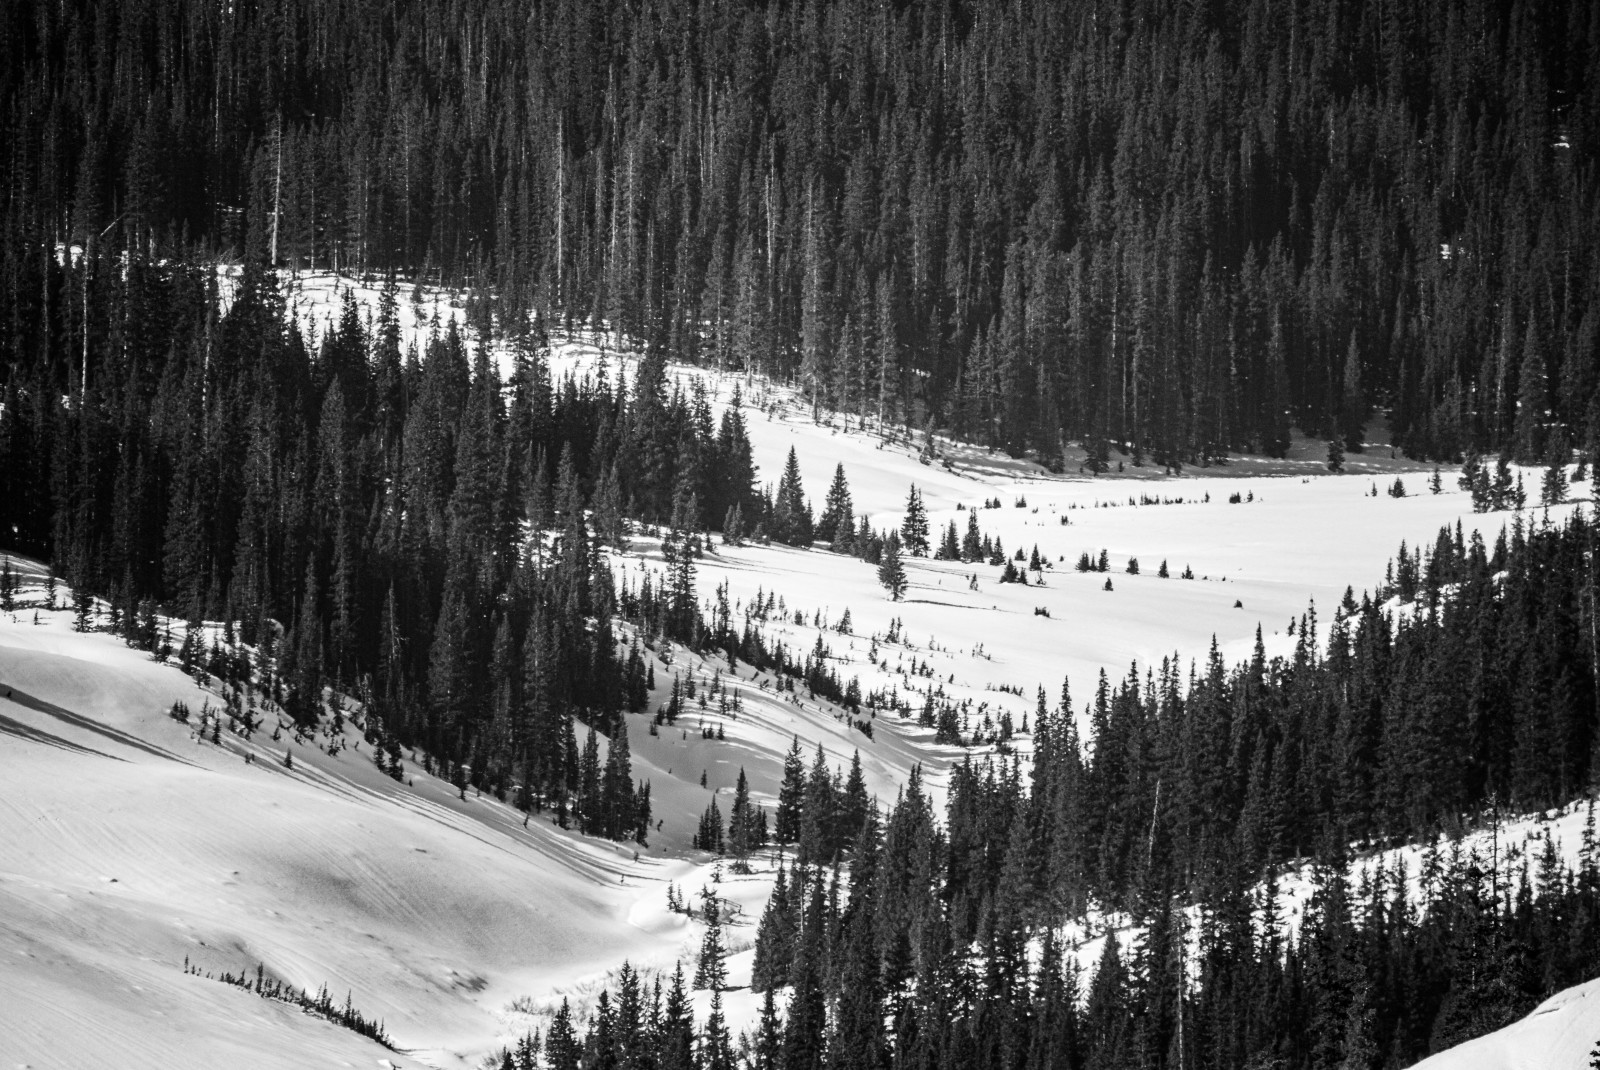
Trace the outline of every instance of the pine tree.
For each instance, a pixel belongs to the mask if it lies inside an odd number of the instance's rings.
[[[960,559],[966,563],[970,563],[982,560],[984,556],[981,546],[981,537],[979,529],[976,510],[968,510],[968,517],[966,531],[961,544]]]
[[[899,534],[891,531],[884,545],[882,557],[877,572],[879,582],[889,592],[892,601],[900,601],[905,594],[908,584],[906,573],[900,556]]]
[[[1515,479],[1512,472],[1509,455],[1502,453],[1497,458],[1493,477],[1488,490],[1489,506],[1496,511],[1512,508],[1515,488]]]
[[[929,528],[927,515],[919,490],[913,484],[908,495],[905,515],[899,533],[901,542],[906,552],[915,557],[926,557],[929,551]]]
[[[631,774],[630,750],[625,719],[618,714],[610,732],[610,741],[600,787],[600,834],[612,839],[622,840],[632,836],[639,824],[634,813],[635,801],[635,787]]]
[[[756,814],[749,799],[748,782],[742,765],[736,782],[734,799],[728,815],[727,850],[734,860],[734,871],[740,873],[749,872],[748,857],[756,843]]]
[[[702,814],[692,845],[696,849],[721,854],[725,851],[723,819],[715,797]]]
[[[681,962],[675,966],[672,980],[662,1009],[659,1028],[656,1035],[658,1070],[695,1070],[693,1056],[693,1016],[684,981]]]
[[[825,904],[821,880],[812,882],[810,899],[805,910],[789,979],[792,988],[783,1035],[783,1070],[821,1070],[827,1054],[825,1035],[827,1020],[823,973],[827,960]]]
[[[619,554],[628,551],[627,523],[624,518],[620,475],[615,462],[607,470],[606,475],[597,488],[594,499],[594,522],[597,536]]]
[[[817,523],[815,535],[817,539],[828,542],[833,552],[844,552],[845,540],[853,536],[853,507],[844,468],[841,462],[837,467],[825,500],[823,513]]]
[[[668,637],[691,646],[697,646],[700,640],[701,622],[695,588],[696,569],[695,560],[695,540],[690,531],[675,524],[662,541],[662,553],[667,566],[664,629]],[[688,523],[685,516],[679,515],[674,518],[679,523]]]
[[[764,994],[753,1046],[751,1070],[780,1070],[781,1060],[781,1026],[775,1005],[774,988],[769,986],[761,990]]]
[[[769,991],[788,984],[789,971],[793,954],[795,917],[787,873],[780,863],[774,887],[758,924],[752,966],[752,991]],[[796,881],[800,879],[797,870]]]
[[[582,1049],[572,1022],[571,1011],[568,1001],[564,998],[561,1007],[556,1013],[546,1033],[544,1044],[546,1060],[550,1070],[578,1070]]]
[[[1564,461],[1553,461],[1548,466],[1544,474],[1541,485],[1541,502],[1546,505],[1559,504],[1566,500],[1568,487]]]
[[[797,860],[797,864],[820,863],[832,856],[839,845],[837,822],[838,800],[832,775],[827,764],[826,757],[819,742],[806,782]]]
[[[697,990],[709,990],[715,993],[726,987],[726,966],[724,960],[725,954],[720,917],[709,919],[707,930],[702,942],[692,987]]]
[[[737,504],[728,506],[724,519],[722,528],[724,545],[737,547],[742,546],[745,535],[742,507]]]
[[[805,772],[799,740],[795,736],[784,763],[784,774],[779,790],[774,837],[780,843],[793,843],[799,840],[804,794],[804,776]]]
[[[595,729],[592,723],[588,728],[583,750],[578,763],[577,811],[580,830],[587,834],[597,835],[601,833],[604,808],[601,790],[601,774],[598,741]]]
[[[756,469],[752,461],[751,447],[744,421],[740,389],[736,384],[729,406],[724,410],[719,426],[715,450],[718,498],[711,504],[737,509],[747,525],[758,517],[752,517],[752,508],[755,503]]]
[[[773,503],[772,537],[782,543],[802,547],[810,546],[813,538],[813,525],[811,515],[804,498],[796,451],[791,445]]]
[[[710,1008],[699,1052],[698,1063],[699,1070],[735,1070],[737,1064],[724,1014],[720,988],[713,987]]]
[[[835,532],[830,548],[832,552],[840,554],[851,554],[855,552],[858,536],[853,517],[847,513],[840,520]]]
[[[851,764],[842,792],[838,800],[838,837],[842,846],[855,847],[868,817],[870,804],[861,763],[859,750],[853,752]]]

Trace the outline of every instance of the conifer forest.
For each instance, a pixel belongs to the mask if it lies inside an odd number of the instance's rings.
[[[1600,970],[1600,7],[1586,0],[8,0],[0,5],[0,611],[40,625],[41,607],[216,689],[227,712],[192,717],[174,702],[164,730],[259,747],[283,775],[339,755],[289,755],[358,711],[362,758],[393,791],[448,784],[442,795],[637,862],[665,839],[730,874],[768,873],[772,890],[754,911],[672,886],[671,922],[704,928],[699,952],[671,970],[619,962],[552,998],[481,1064],[494,1070],[1395,1070],[1509,1025]],[[1017,655],[987,695],[926,666],[937,646],[1003,645],[999,624],[914,647],[931,602],[993,609],[1071,580],[1106,603],[1146,584],[1187,594],[1221,582],[1143,544],[1018,541],[1043,501],[1052,540],[1084,526],[1047,497],[1050,480],[1093,483],[1094,509],[1257,509],[1256,498],[1189,491],[1188,480],[1295,462],[1390,505],[1470,494],[1472,515],[1381,547],[1388,571],[1245,639],[1161,654],[1164,633],[1092,679]],[[403,1056],[412,1022],[345,999],[321,977],[207,958],[210,998],[268,998]],[[849,743],[801,729],[690,761],[740,732],[739,680],[804,713],[809,702]],[[1484,852],[1465,838],[1509,815],[1578,814],[1582,842]],[[320,273],[354,281],[326,323],[296,311],[294,281]],[[967,456],[1034,481],[972,485],[960,505],[939,481]],[[1097,621],[1066,620],[1038,593],[1027,622],[1067,648]],[[784,552],[758,595],[727,577],[740,552]],[[877,452],[903,447],[919,481],[882,501]],[[834,437],[773,441],[777,396]],[[409,336],[430,294],[453,293],[460,316]],[[603,339],[598,365],[574,369],[574,339]],[[895,613],[888,629],[851,623],[867,602]],[[15,723],[0,704],[0,781]],[[40,563],[26,598],[11,558]]]

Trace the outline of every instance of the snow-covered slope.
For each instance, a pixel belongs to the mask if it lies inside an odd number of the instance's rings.
[[[387,1054],[347,1032],[183,971],[184,959],[210,971],[265,968],[296,986],[351,993],[358,1010],[384,1020],[399,1045],[424,1049],[434,1063],[487,1047],[507,1026],[506,1009],[514,999],[579,983],[628,957],[669,962],[681,951],[683,919],[633,915],[643,882],[682,877],[688,863],[635,858],[630,849],[568,835],[486,798],[455,799],[448,786],[414,771],[404,787],[381,775],[348,729],[340,754],[325,753],[329,738],[245,741],[225,731],[214,745],[166,715],[173,702],[216,702],[175,669],[156,665],[106,634],[74,634],[67,613],[25,611],[0,623],[0,988],[0,1056],[6,1065],[111,1065],[131,1055],[139,1065],[230,1065],[234,1049],[277,1052],[285,1066],[320,1064],[370,1048],[360,1062]]]
[[[208,702],[193,681],[102,634],[73,633],[66,610],[33,612],[42,587],[35,571],[17,615],[0,618],[0,1065],[373,1065],[373,1060],[469,1066],[568,997],[582,1007],[626,958],[650,974],[693,952],[703,929],[666,906],[669,884],[690,897],[713,880],[711,859],[688,849],[695,818],[746,769],[756,799],[772,804],[792,737],[842,766],[859,749],[870,792],[889,802],[917,762],[937,795],[961,749],[932,743],[932,730],[883,712],[870,738],[823,701],[774,693],[769,678],[677,650],[650,651],[659,701],[675,672],[739,695],[737,716],[692,703],[677,727],[651,736],[646,716],[628,718],[635,777],[649,780],[660,828],[646,850],[585,839],[481,797],[464,800],[408,760],[405,785],[381,775],[347,728],[342,752],[328,754],[330,738],[205,742],[166,715],[173,701]],[[1380,438],[1339,477],[1326,474],[1320,443],[1300,442],[1286,461],[1247,459],[1170,479],[1145,466],[1096,479],[942,441],[928,465],[907,441],[812,411],[792,390],[742,382],[759,479],[773,482],[793,445],[810,499],[819,507],[836,464],[844,464],[856,506],[880,526],[896,525],[911,483],[923,489],[935,533],[991,498],[1003,506],[977,512],[983,532],[1048,558],[1044,586],[999,585],[992,566],[912,560],[906,601],[889,602],[869,566],[849,558],[777,546],[716,547],[698,563],[702,599],[724,584],[741,615],[759,592],[782,600],[760,629],[798,654],[823,642],[840,677],[917,701],[930,684],[972,704],[973,728],[1006,708],[1020,721],[1042,685],[1053,700],[1065,675],[1081,707],[1102,668],[1114,677],[1163,657],[1202,658],[1215,636],[1229,660],[1246,655],[1259,624],[1273,653],[1289,648],[1288,624],[1314,598],[1326,617],[1347,585],[1371,586],[1401,541],[1430,543],[1441,524],[1460,522],[1493,538],[1507,515],[1475,516],[1447,472],[1443,494],[1427,494],[1426,470],[1392,458]],[[412,1054],[399,1055],[290,1008],[184,972],[185,957],[207,971],[265,968],[294,985],[349,993]],[[746,907],[730,930],[732,983],[748,981],[750,940],[771,879],[770,863],[751,877],[725,876],[718,893]],[[329,277],[296,279],[290,301],[320,333],[339,307],[339,285]],[[400,303],[410,339],[461,312],[452,296],[430,290]],[[662,568],[658,541],[643,535],[612,562],[623,582]],[[557,344],[557,372],[590,368],[602,352],[592,337]],[[736,379],[675,366],[674,377],[702,380],[718,408],[730,400]],[[1071,571],[1078,554],[1108,551],[1110,575]],[[731,1022],[750,1022],[755,1000],[743,991],[726,997]],[[1398,475],[1411,496],[1382,494]],[[361,285],[357,299],[370,306],[378,288]]]
[[[1600,980],[1593,980],[1555,994],[1523,1019],[1500,1030],[1435,1055],[1415,1065],[1418,1070],[1590,1070],[1592,1052],[1600,1051]]]

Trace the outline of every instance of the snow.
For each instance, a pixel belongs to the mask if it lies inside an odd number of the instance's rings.
[[[29,995],[0,1001],[0,1058],[20,1062],[110,1065],[113,1053],[139,1053],[143,1064],[206,1065],[238,1046],[278,1052],[285,1067],[383,1055],[376,1046],[283,1007],[181,972],[185,958],[210,971],[250,969],[258,962],[296,986],[350,993],[361,1012],[384,1019],[395,1041],[440,1066],[481,1050],[507,1028],[506,1008],[517,996],[574,985],[625,956],[672,958],[681,952],[682,928],[629,919],[642,885],[683,876],[684,863],[634,858],[627,847],[567,835],[536,819],[524,832],[519,815],[490,799],[455,800],[449,787],[412,769],[413,788],[382,776],[363,751],[349,749],[332,758],[314,745],[224,734],[221,747],[201,741],[165,713],[178,700],[197,710],[208,697],[176,669],[156,665],[108,635],[73,633],[67,611],[41,612],[38,627],[26,611],[0,628],[0,844],[0,990]],[[226,1006],[252,1030],[195,1047],[195,1022]],[[280,764],[285,748],[294,752],[293,771]]]
[[[1475,514],[1453,471],[1442,473],[1442,493],[1427,492],[1431,468],[1393,457],[1380,429],[1365,452],[1348,454],[1344,475],[1327,473],[1322,444],[1298,438],[1286,459],[1235,457],[1226,467],[1190,468],[1172,478],[1147,465],[1096,478],[1074,472],[1054,477],[1037,465],[977,447],[938,441],[942,463],[922,464],[916,447],[826,414],[819,423],[795,390],[760,384],[745,391],[746,420],[760,483],[774,483],[792,446],[796,450],[806,495],[819,512],[837,463],[844,463],[856,513],[867,512],[875,529],[898,527],[911,484],[923,491],[933,542],[951,519],[964,534],[969,510],[998,497],[1001,509],[977,509],[981,531],[1000,538],[1009,554],[1036,547],[1049,563],[1044,587],[997,584],[998,568],[906,558],[911,588],[901,604],[887,601],[871,567],[853,559],[782,547],[719,548],[699,563],[699,592],[704,600],[725,580],[733,597],[746,605],[759,589],[784,594],[786,607],[836,620],[848,606],[857,636],[884,635],[895,617],[944,688],[1011,709],[1015,718],[1034,707],[1036,686],[1055,701],[1064,675],[1080,708],[1103,668],[1116,680],[1137,660],[1142,671],[1176,652],[1182,665],[1204,656],[1214,636],[1228,662],[1248,657],[1259,624],[1271,654],[1293,649],[1287,627],[1315,601],[1325,627],[1348,585],[1358,593],[1377,584],[1402,541],[1430,548],[1441,526],[1458,524],[1491,542],[1512,514]],[[866,640],[854,647],[824,629],[823,640],[850,663],[843,680],[860,670],[863,690],[906,682],[897,672],[862,672]],[[742,379],[675,365],[670,374],[685,386],[700,379],[718,417]],[[603,353],[591,339],[557,343],[552,366],[578,374],[592,373]],[[814,645],[819,629],[790,625],[766,629],[804,651]],[[1079,553],[1108,551],[1110,574],[1073,572]],[[627,575],[637,583],[641,566],[659,573],[663,564],[642,539]],[[1558,522],[1575,504],[1525,512],[1529,520]],[[602,355],[608,366],[634,368],[612,348]],[[1407,497],[1393,498],[1386,492],[1396,477],[1406,483]],[[1141,495],[1183,504],[1137,505]],[[999,694],[1001,684],[1022,688],[1020,697]],[[1526,469],[1524,482],[1537,487],[1539,470]],[[1132,556],[1140,560],[1139,576],[1124,571]],[[1155,575],[1165,559],[1173,578]],[[896,663],[909,649],[889,649]],[[1178,579],[1187,565],[1196,579]],[[967,590],[974,572],[980,589]]]
[[[320,271],[280,275],[279,281],[287,310],[310,340],[321,341],[340,323],[345,293],[352,293],[363,314],[363,324],[370,332],[386,282],[382,279],[360,278]],[[432,333],[445,334],[452,321],[466,331],[465,300],[461,294],[436,287],[416,287],[398,282],[396,317],[400,331],[402,351],[415,344],[420,354]],[[241,271],[237,265],[221,265],[218,269],[219,292],[225,307],[231,300]],[[509,372],[509,362],[502,369],[502,378]]]
[[[773,691],[771,677],[678,650],[650,651],[660,704],[675,672],[693,671],[698,687],[718,673],[743,710],[725,718],[691,700],[677,725],[650,736],[648,715],[628,716],[634,777],[649,780],[659,829],[644,849],[581,837],[485,797],[463,800],[406,756],[407,784],[384,777],[347,727],[344,750],[330,756],[326,734],[304,743],[229,735],[215,746],[166,716],[173,701],[218,702],[186,677],[104,634],[72,632],[70,612],[25,608],[0,621],[0,698],[0,1048],[0,1065],[335,1065],[472,1066],[570,999],[581,1014],[627,959],[649,979],[691,963],[705,926],[666,908],[669,883],[691,903],[714,881],[715,861],[688,846],[696,820],[716,793],[726,814],[740,767],[756,800],[772,808],[791,739],[799,737],[807,766],[818,744],[838,767],[859,750],[869,791],[888,805],[919,762],[937,803],[964,749],[933,744],[932,730],[880,710],[870,739],[829,703]],[[1072,456],[1062,477],[1004,454],[936,439],[936,458],[920,459],[922,440],[813,412],[795,390],[673,365],[673,379],[702,382],[718,413],[740,385],[760,481],[774,482],[792,445],[814,509],[842,461],[856,507],[880,527],[897,525],[911,484],[923,490],[933,536],[991,497],[1003,507],[977,510],[983,532],[1049,558],[1044,586],[998,585],[996,568],[909,558],[906,601],[889,602],[870,566],[847,557],[777,546],[715,547],[697,563],[701,599],[726,582],[738,621],[759,592],[778,594],[785,609],[759,626],[800,658],[821,638],[842,681],[895,692],[915,709],[929,685],[972,703],[974,727],[1008,709],[1019,726],[1041,685],[1053,705],[1065,676],[1080,710],[1103,669],[1115,680],[1175,654],[1185,669],[1216,641],[1229,662],[1248,656],[1259,625],[1270,654],[1292,649],[1288,626],[1314,599],[1325,627],[1347,585],[1373,587],[1401,541],[1429,547],[1441,525],[1458,523],[1492,541],[1509,514],[1474,515],[1449,471],[1441,495],[1427,493],[1428,469],[1391,456],[1380,427],[1339,477],[1326,473],[1321,442],[1298,439],[1285,460],[1234,457],[1228,465],[1167,476],[1149,465],[1091,478]],[[350,993],[359,1011],[384,1020],[402,1055],[277,1003],[182,972],[185,957],[207,971],[265,968],[296,986]],[[724,934],[731,953],[725,1008],[734,1031],[753,1023],[760,1000],[747,990],[752,942],[776,861],[765,856],[748,877],[723,871],[716,893],[742,906]],[[289,303],[322,336],[350,286],[370,311],[382,286],[321,274],[290,279]],[[399,313],[407,345],[462,311],[458,295],[402,287]],[[557,374],[632,365],[602,334],[557,338],[551,361]],[[663,568],[658,539],[643,533],[612,565],[630,585]],[[1073,572],[1079,553],[1107,550],[1110,574]],[[1578,843],[1568,813],[1551,824],[1567,853]],[[40,600],[41,570],[30,564],[24,603]],[[1282,893],[1291,903],[1307,891],[1290,875]],[[1093,941],[1078,951],[1087,967],[1099,954]],[[701,724],[722,728],[723,740],[702,739]],[[1142,494],[1184,504],[1133,505]],[[1384,493],[1397,476],[1410,496]],[[852,634],[835,630],[848,607]]]
[[[1590,1070],[1590,1053],[1600,1047],[1600,978],[1563,990],[1548,999],[1525,1018],[1502,1029],[1430,1057],[1416,1064],[1416,1070]]]

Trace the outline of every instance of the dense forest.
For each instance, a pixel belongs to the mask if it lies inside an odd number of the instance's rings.
[[[1291,425],[1359,447],[1369,410],[1387,407],[1397,443],[1418,457],[1510,449],[1523,461],[1594,442],[1600,431],[1600,286],[1595,124],[1600,122],[1600,15],[1584,0],[1136,3],[606,3],[599,0],[127,2],[16,0],[0,10],[0,121],[4,121],[0,357],[8,367],[45,361],[56,343],[83,358],[50,373],[62,393],[106,359],[124,322],[82,314],[83,283],[122,264],[208,256],[477,286],[508,324],[531,312],[612,325],[673,356],[796,378],[816,401],[874,420],[938,427],[1056,463],[1073,440],[1097,468],[1114,448],[1156,464],[1209,463],[1232,449],[1281,452]]]
[[[816,760],[808,773],[791,752],[775,839],[796,849],[759,921],[751,985],[768,999],[739,1056],[756,1069],[921,1067],[1379,1070],[1398,1067],[1516,1020],[1552,992],[1590,978],[1600,946],[1600,851],[1591,799],[1572,865],[1549,833],[1525,851],[1440,839],[1500,810],[1551,807],[1592,786],[1595,715],[1594,568],[1597,528],[1577,517],[1563,528],[1513,529],[1490,549],[1445,530],[1430,554],[1401,553],[1392,572],[1393,613],[1366,599],[1337,615],[1324,654],[1308,612],[1293,655],[1226,668],[1215,654],[1181,686],[1176,668],[1100,689],[1088,706],[1092,744],[1079,744],[1069,695],[1052,705],[1041,694],[1030,773],[1015,756],[957,766],[942,822],[915,774],[886,814]],[[732,1067],[735,1048],[718,1008],[700,1029],[686,1010],[684,977],[651,986],[627,970],[586,1027],[562,1013],[544,1038],[530,1037],[504,1064],[526,1068],[541,1046],[550,1068],[639,1066],[707,1070]],[[713,886],[694,910],[709,924],[693,988],[717,988],[722,950],[720,901]],[[1350,845],[1428,841],[1417,871],[1382,860],[1352,876]],[[1313,894],[1296,925],[1279,898],[1279,877],[1292,868],[1309,874]],[[1078,967],[1070,936],[1108,935],[1106,907],[1132,924]]]
[[[1147,911],[1132,934],[1109,935],[1095,959],[1078,967],[1079,952],[1053,930],[1030,933],[1022,927],[1028,904],[1020,894],[997,894],[979,931],[959,941],[939,903],[946,877],[937,870],[939,837],[897,841],[895,820],[856,856],[847,886],[834,871],[797,871],[781,902],[787,970],[769,984],[792,984],[789,996],[766,986],[764,1012],[743,1043],[734,1043],[717,1003],[703,1028],[690,1013],[682,974],[651,986],[626,970],[585,1028],[564,1006],[545,1036],[530,1036],[501,1062],[505,1070],[647,1067],[676,1070],[927,1067],[989,1067],[1028,1070],[1396,1068],[1515,1021],[1553,991],[1590,978],[1600,943],[1600,853],[1590,825],[1579,866],[1567,868],[1550,852],[1510,868],[1452,845],[1427,853],[1420,873],[1379,869],[1353,881],[1329,865],[1316,869],[1314,893],[1296,933],[1288,935],[1274,905],[1277,888],[1234,889],[1197,915],[1167,903]],[[908,803],[926,816],[926,801],[908,795]],[[1421,899],[1404,887],[1420,879]]]

